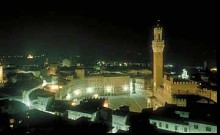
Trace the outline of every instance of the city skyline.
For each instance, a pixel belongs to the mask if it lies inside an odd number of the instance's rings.
[[[27,54],[31,52],[38,53],[44,52],[51,55],[80,55],[84,57],[97,60],[100,59],[134,59],[140,61],[152,62],[152,51],[151,47],[152,33],[152,29],[159,18],[164,29],[166,49],[164,50],[165,62],[179,64],[178,61],[185,65],[202,64],[205,59],[209,63],[215,63],[216,55],[216,45],[214,39],[214,26],[215,22],[214,6],[214,2],[198,2],[200,3],[186,1],[178,3],[172,3],[174,6],[170,3],[159,1],[157,2],[149,2],[144,5],[140,3],[117,3],[119,4],[109,3],[109,6],[103,3],[103,6],[85,4],[77,4],[69,6],[61,4],[60,6],[24,6],[12,7],[8,9],[2,9],[1,15],[2,17],[0,23],[3,27],[0,28],[0,43],[2,47],[0,55],[11,54]],[[166,10],[169,8],[176,12]]]
[[[188,0],[175,2],[158,0],[159,1],[135,2],[119,2],[115,3],[93,2],[72,3],[53,2],[48,5],[40,3],[25,3],[19,2],[16,6],[10,5],[0,9],[0,117],[0,134],[38,134],[111,133],[128,133],[137,134],[142,133],[146,134],[151,133],[155,134],[162,133],[217,133],[217,94],[219,90],[217,84],[218,80],[216,62],[215,21],[215,2],[192,2]]]

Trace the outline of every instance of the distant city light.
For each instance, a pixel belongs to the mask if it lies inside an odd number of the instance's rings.
[[[174,66],[171,64],[167,64],[163,66],[167,68],[170,67],[170,68]]]
[[[187,75],[187,71],[188,70],[184,69],[183,70],[182,76],[181,74],[182,79],[188,79],[189,77],[188,73]]]
[[[217,72],[217,68],[215,67],[214,67],[210,69],[210,71],[215,72]]]
[[[14,118],[12,118],[8,121],[12,124],[15,122]]]
[[[27,57],[27,59],[33,59],[33,55],[29,54]]]
[[[177,72],[170,72],[171,75],[172,73],[172,75],[176,73]]]

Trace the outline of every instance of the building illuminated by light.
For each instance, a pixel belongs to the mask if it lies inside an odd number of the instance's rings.
[[[156,25],[158,26],[154,28],[154,40],[152,41],[153,57],[153,80],[154,92],[156,92],[158,87],[161,85],[162,85],[163,81],[163,51],[165,46],[163,38],[163,28],[159,26],[159,24]]]
[[[0,81],[2,84],[3,80],[3,66],[0,65]]]
[[[0,63],[0,87],[3,87],[5,82],[7,81],[5,80],[4,79],[4,70],[2,65]]]
[[[73,80],[62,88],[57,94],[56,92],[56,98],[60,100],[62,100],[64,99],[69,95],[68,97],[71,99],[85,97],[87,97],[98,94],[98,95],[115,96],[113,95],[129,94],[130,92],[130,77],[125,75],[115,76],[116,75],[110,76],[99,75],[97,76],[87,76],[89,77],[82,76],[79,78]],[[78,91],[77,93],[75,92]]]
[[[48,66],[47,67],[46,69],[47,75],[56,75],[57,74],[57,70],[58,66],[57,64],[51,64]]]
[[[217,102],[217,91],[210,89],[203,89],[199,88],[199,86],[198,82],[192,81],[188,79],[189,77],[186,70],[184,69],[180,80],[178,77],[163,75],[163,57],[164,41],[162,37],[163,28],[158,25],[154,28],[154,40],[152,41],[153,57],[153,90],[149,91],[148,95],[149,99],[149,106],[153,107],[154,109],[158,109],[157,108],[165,105],[165,103],[176,104],[176,100],[174,99],[174,95],[184,95],[182,94],[189,95],[199,95],[210,99],[214,101],[215,102]]]

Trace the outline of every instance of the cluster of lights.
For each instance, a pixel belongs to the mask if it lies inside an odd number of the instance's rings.
[[[125,63],[120,62],[119,64],[120,68],[122,66],[128,66],[128,63],[124,62]]]
[[[97,64],[98,65],[100,66],[105,65],[105,61],[98,61]]]
[[[171,64],[167,64],[163,66],[166,68],[172,68],[174,66]]]
[[[8,58],[23,58],[25,56],[21,55],[10,55],[8,56],[0,56],[1,59]],[[45,54],[34,56],[30,54],[26,57],[29,59],[33,59],[34,57],[39,58],[40,57],[44,57],[45,55]]]
[[[29,54],[27,57],[27,59],[33,59],[33,55]]]
[[[217,68],[215,67],[214,67],[210,69],[210,71],[215,72],[217,72]]]
[[[0,56],[0,58],[22,58],[24,56],[17,55],[15,56]]]
[[[105,65],[108,64],[106,65],[110,64],[110,66],[121,66],[119,67],[123,66],[126,66],[127,68],[128,64],[127,62],[114,62],[110,63],[112,62],[107,63],[104,61],[98,61],[97,64],[99,66]]]

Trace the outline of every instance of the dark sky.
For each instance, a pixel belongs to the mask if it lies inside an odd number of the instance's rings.
[[[153,27],[159,18],[164,29],[166,47],[165,48],[165,61],[177,64],[202,64],[202,60],[213,61],[216,59],[215,27],[215,0],[209,0],[202,1],[198,0],[178,0],[178,2],[171,0],[158,0],[153,2],[147,1],[120,1],[122,2],[114,1],[97,2],[89,3],[86,1],[79,3],[20,3],[12,5],[3,5],[0,14],[0,55],[11,54],[26,54],[32,50],[35,54],[44,52],[48,54],[60,56],[65,55],[80,55],[89,59],[133,59],[143,61],[151,61],[152,57],[152,52],[151,43],[153,31]]]

